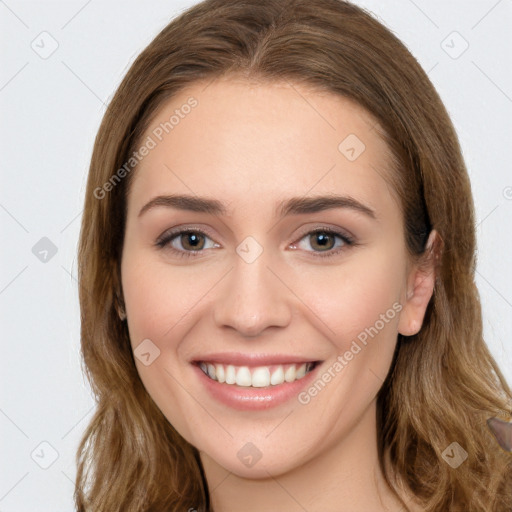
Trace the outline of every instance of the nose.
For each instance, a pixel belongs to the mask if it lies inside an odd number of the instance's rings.
[[[290,323],[292,316],[291,292],[285,284],[286,280],[281,278],[276,270],[269,268],[264,252],[255,262],[247,263],[241,258],[236,258],[233,269],[229,272],[221,286],[221,290],[214,304],[214,319],[217,326],[222,328],[231,327],[244,337],[256,337],[262,334],[268,327],[285,327]]]

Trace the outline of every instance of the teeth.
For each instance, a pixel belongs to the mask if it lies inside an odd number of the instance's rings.
[[[279,366],[272,374],[272,375],[270,379],[270,383],[271,385],[275,385],[282,384],[284,381],[284,371],[282,366]]]
[[[275,365],[271,367],[264,366],[251,369],[246,366],[236,367],[233,365],[214,364],[201,362],[199,366],[204,373],[214,380],[231,385],[236,385],[242,387],[256,387],[258,388],[279,385],[285,382],[289,383],[302,378],[313,369],[315,363],[305,363],[298,365],[294,364],[290,365]]]
[[[266,367],[259,367],[254,370],[252,376],[252,387],[266,387],[270,385],[270,370]]]
[[[226,378],[225,382],[228,384],[235,384],[236,380],[236,376],[235,367],[231,365],[228,365],[226,369]]]
[[[242,386],[246,387],[251,386],[251,374],[249,368],[244,366],[245,367],[240,367],[236,374],[236,383],[238,386]]]
[[[285,371],[284,378],[286,382],[293,382],[296,378],[296,370],[294,365],[292,365]]]
[[[225,375],[224,366],[219,364],[216,364],[215,367],[215,373],[218,381],[221,383],[225,382],[226,378]]]

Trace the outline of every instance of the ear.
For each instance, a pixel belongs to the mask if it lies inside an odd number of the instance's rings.
[[[409,273],[406,297],[399,321],[398,328],[398,332],[405,336],[411,336],[418,333],[422,326],[426,310],[433,293],[436,277],[437,264],[440,259],[440,247],[442,242],[438,233],[433,229],[429,236],[425,252],[425,258],[419,263],[415,264]]]

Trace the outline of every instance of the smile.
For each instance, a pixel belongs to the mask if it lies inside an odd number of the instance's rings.
[[[315,368],[316,362],[312,362],[297,364],[277,364],[266,366],[258,366],[252,368],[248,366],[237,366],[230,364],[214,363],[202,361],[199,366],[203,373],[213,380],[224,384],[242,387],[262,388],[279,385],[286,382],[290,383],[301,379]]]

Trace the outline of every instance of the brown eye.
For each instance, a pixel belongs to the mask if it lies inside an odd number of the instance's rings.
[[[337,255],[352,246],[356,245],[355,240],[350,236],[341,232],[335,231],[330,228],[322,228],[308,232],[301,238],[297,244],[294,244],[294,248],[299,248],[316,256],[321,257],[328,257]]]
[[[175,253],[179,253],[181,255],[196,255],[203,252],[207,249],[218,246],[211,238],[201,231],[197,230],[180,230],[178,231],[168,232],[163,235],[156,241],[156,245],[163,249],[168,249]]]
[[[310,234],[310,244],[313,249],[321,251],[329,250],[334,248],[336,241],[336,235],[327,232],[319,231]]]
[[[185,232],[181,234],[180,233],[179,237],[182,246],[184,250],[200,250],[204,248],[205,243],[203,235],[196,232]]]

